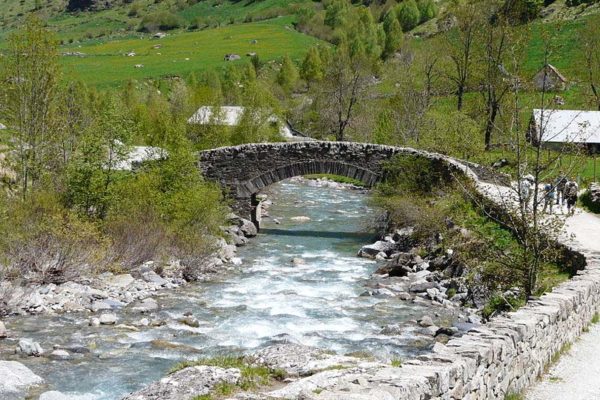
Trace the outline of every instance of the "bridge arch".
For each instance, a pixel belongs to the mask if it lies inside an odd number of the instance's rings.
[[[296,176],[325,173],[339,175],[359,180],[369,187],[373,186],[384,178],[383,173],[384,162],[399,154],[420,156],[432,159],[442,160],[452,167],[464,171],[468,168],[456,160],[437,154],[412,149],[364,143],[315,141],[288,143],[263,143],[226,147],[200,152],[198,164],[205,178],[220,183],[234,200],[234,209],[244,217],[251,217],[258,224],[258,218],[255,213],[258,205],[256,194],[261,190],[276,182]]]

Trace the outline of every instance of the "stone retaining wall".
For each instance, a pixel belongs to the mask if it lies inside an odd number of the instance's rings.
[[[377,377],[380,386],[389,388],[388,393],[394,392],[394,398],[399,400],[434,399],[503,399],[507,394],[520,392],[532,385],[542,374],[553,358],[565,345],[574,341],[590,323],[593,317],[600,309],[600,254],[594,254],[564,246],[577,264],[588,263],[584,270],[579,270],[572,279],[558,286],[550,293],[512,313],[494,318],[487,324],[472,330],[461,337],[450,340],[446,345],[436,344],[432,352],[412,360],[403,361],[400,376]],[[301,171],[307,163],[305,159],[310,153],[314,162],[342,169],[350,175],[350,170],[339,166],[341,162],[368,172],[364,175],[369,181],[380,179],[380,163],[395,154],[412,154],[445,161],[453,170],[460,170],[478,185],[479,181],[477,170],[449,157],[409,149],[360,144],[320,142],[295,144],[253,145],[219,149],[202,153],[200,166],[208,177],[240,190],[237,194],[243,196],[296,172],[280,167],[293,164]],[[235,182],[228,179],[238,173],[241,180]],[[482,192],[493,203],[494,199]],[[281,153],[282,146],[287,146],[285,151]],[[247,154],[243,154],[244,150],[252,150]]]

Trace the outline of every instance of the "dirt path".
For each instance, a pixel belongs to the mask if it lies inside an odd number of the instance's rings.
[[[569,352],[563,355],[560,359],[539,382],[527,391],[526,400],[600,400],[600,324],[596,324],[591,327],[589,332],[582,335],[572,346]],[[600,216],[579,210],[575,215],[567,219],[565,229],[568,235],[565,240],[570,242],[575,248],[584,253],[589,257],[600,258]]]

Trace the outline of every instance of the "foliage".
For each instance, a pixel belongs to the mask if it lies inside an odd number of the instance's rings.
[[[53,129],[56,123],[56,95],[58,88],[59,73],[57,59],[57,44],[53,35],[46,31],[41,20],[30,16],[23,30],[13,33],[9,38],[7,55],[3,59],[1,73],[3,85],[0,93],[2,98],[0,109],[7,123],[16,130],[16,168],[19,173],[21,194],[24,199],[31,188],[39,186],[44,179],[43,175],[50,157],[49,151],[53,145]]]
[[[405,0],[397,6],[396,10],[397,16],[403,31],[405,32],[409,31],[413,29],[418,25],[421,20],[421,16],[419,8],[415,0]]]
[[[199,365],[214,366],[225,368],[235,368],[240,370],[241,374],[241,380],[235,385],[225,384],[217,385],[213,390],[213,394],[220,395],[229,395],[240,389],[245,391],[255,389],[262,386],[268,385],[274,381],[284,380],[287,375],[283,370],[277,369],[273,369],[263,366],[250,364],[242,357],[230,357],[220,357],[204,359],[200,359],[195,361],[185,361],[177,364],[172,368],[170,373],[174,373],[185,368]],[[200,398],[212,399],[211,395]]]
[[[145,15],[141,20],[139,30],[146,32],[155,32],[161,30],[171,30],[179,28],[183,25],[183,20],[178,16],[174,14],[167,11],[158,12]]]
[[[384,21],[385,41],[383,54],[384,58],[388,58],[397,52],[401,48],[403,41],[403,34],[402,29],[398,20],[393,12],[391,12],[386,15]]]
[[[453,178],[445,164],[440,160],[436,160],[423,157],[399,155],[392,160],[386,163],[384,167],[385,173],[385,181],[379,188],[380,192],[386,195],[401,193],[412,193],[422,196],[430,196],[435,194],[437,190],[448,186],[453,183]]]
[[[544,0],[505,0],[503,11],[504,15],[514,24],[526,23],[531,21],[538,17],[541,10],[544,5]]]
[[[283,59],[281,66],[276,79],[278,84],[288,93],[292,91],[295,87],[297,83],[299,76],[298,70],[293,62],[287,54],[286,54]]]
[[[316,47],[311,47],[306,54],[301,66],[300,71],[300,75],[307,83],[309,85],[314,82],[318,82],[322,80],[324,71],[323,70],[323,63],[321,59],[319,51]]]
[[[45,191],[36,191],[24,200],[12,199],[5,204],[7,208],[0,226],[4,233],[0,239],[0,252],[4,262],[0,264],[0,268],[5,270],[2,274],[7,279],[20,279],[41,284],[48,283],[61,283],[78,278],[82,274],[93,271],[92,265],[101,259],[106,244],[95,224],[79,219],[77,214],[63,207],[56,194]]]
[[[519,308],[525,304],[525,300],[521,297],[511,296],[504,296],[500,294],[497,294],[490,298],[482,310],[482,316],[486,319],[490,319],[494,315],[501,312],[508,311],[514,311]]]
[[[600,204],[597,203],[592,201],[591,191],[587,190],[580,198],[581,204],[585,207],[590,211],[597,214],[600,214]]]
[[[438,12],[435,2],[432,0],[419,0],[417,3],[420,15],[420,23],[426,22],[436,17]]]

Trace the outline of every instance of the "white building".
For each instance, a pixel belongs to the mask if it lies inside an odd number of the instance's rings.
[[[592,151],[600,151],[600,111],[564,110],[534,109],[529,129],[529,139],[536,143],[555,145],[566,144],[577,144],[584,145]]]
[[[238,125],[246,110],[245,107],[237,106],[226,106],[218,107],[216,111],[214,106],[202,106],[188,119],[188,123],[192,124],[209,125],[236,126]],[[279,126],[279,131],[283,139],[293,139],[295,136],[287,123],[275,115],[271,115],[268,120],[269,123],[276,124]]]

